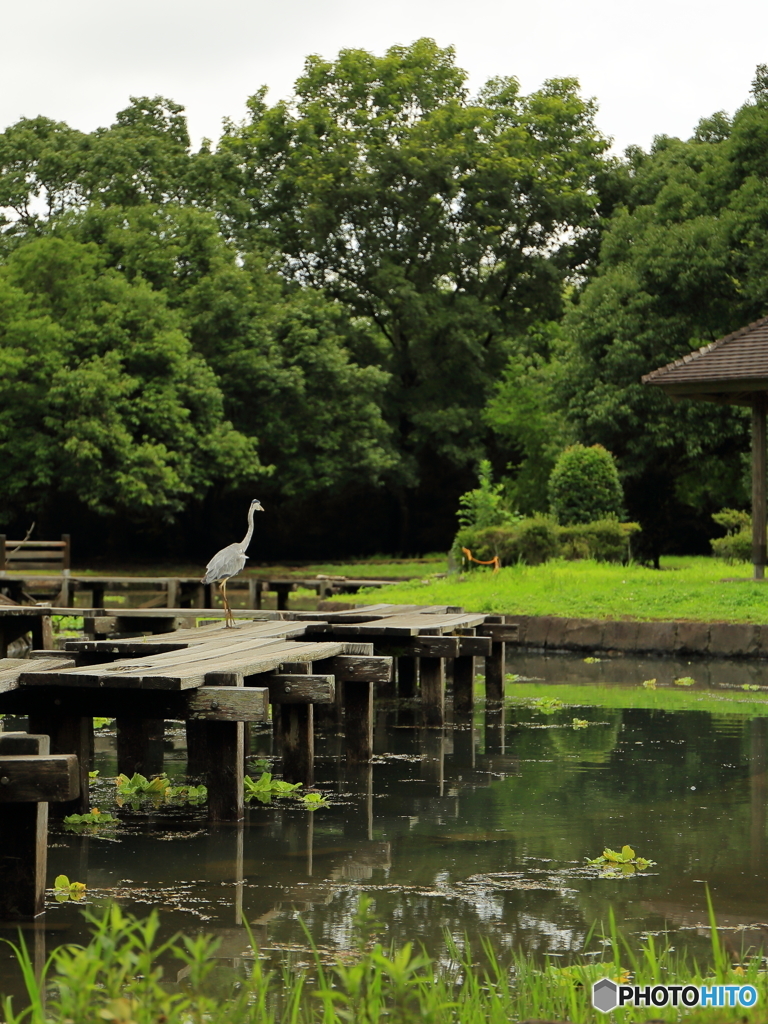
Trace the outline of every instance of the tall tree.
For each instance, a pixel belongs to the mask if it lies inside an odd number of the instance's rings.
[[[754,320],[766,312],[766,272],[768,268],[768,168],[764,150],[768,132],[768,98],[758,72],[751,100],[737,112],[732,122],[722,112],[702,121],[690,141],[659,137],[648,155],[637,148],[628,152],[630,190],[625,204],[616,211],[603,240],[597,277],[588,284],[567,320],[577,355],[562,394],[578,436],[585,443],[601,443],[618,455],[630,514],[642,521],[649,555],[657,559],[660,552],[692,543],[705,544],[712,510],[747,501],[745,457],[749,447],[747,418],[743,410],[689,402],[674,404],[656,389],[642,386],[640,376]]]
[[[472,100],[452,51],[423,38],[409,47],[393,47],[381,58],[361,50],[343,50],[335,62],[309,57],[292,101],[267,106],[263,91],[250,99],[248,121],[229,128],[220,146],[223,222],[244,250],[260,241],[282,253],[283,272],[341,302],[377,326],[382,342],[358,351],[358,358],[376,363],[393,375],[385,407],[402,455],[400,484],[415,485],[428,462],[437,458],[454,468],[473,465],[483,453],[485,429],[480,415],[490,386],[505,365],[509,334],[539,319],[559,316],[563,277],[582,269],[596,230],[597,187],[607,144],[594,125],[594,104],[581,98],[574,79],[552,80],[530,96],[521,95],[516,79],[494,79]]]

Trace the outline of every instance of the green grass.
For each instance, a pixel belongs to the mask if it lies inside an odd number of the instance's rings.
[[[500,1024],[534,1018],[585,1024],[608,1019],[590,1006],[591,983],[606,976],[626,984],[754,984],[759,994],[755,1009],[708,1009],[681,1014],[675,1008],[653,1008],[654,1020],[687,1020],[691,1024],[764,1021],[768,979],[758,956],[735,968],[719,941],[710,904],[712,947],[710,966],[698,966],[667,944],[647,938],[638,954],[624,939],[611,916],[606,928],[594,927],[584,946],[603,949],[599,961],[587,954],[565,968],[518,954],[503,964],[486,941],[474,950],[449,938],[439,964],[408,944],[398,951],[375,941],[382,925],[372,916],[369,902],[361,896],[353,947],[335,956],[320,952],[309,943],[304,957],[313,965],[301,970],[286,960],[281,969],[271,970],[249,948],[253,938],[243,929],[243,958],[249,958],[249,968],[236,974],[215,959],[217,940],[198,934],[161,941],[157,914],[143,921],[130,917],[114,904],[91,918],[92,936],[87,946],[66,945],[54,950],[40,978],[23,942],[14,947],[27,995],[25,1008],[0,995],[0,1010],[4,1024],[103,1024],[103,1020],[131,1024],[330,1024],[379,1024]],[[616,1010],[610,1020],[624,1022],[648,1020],[649,1009]],[[181,985],[175,980],[181,970],[185,978]]]
[[[386,590],[386,599],[378,592],[359,593],[353,600],[366,602],[385,600],[395,603],[406,603],[459,605],[469,610],[488,613],[539,615],[609,619],[721,621],[761,623],[768,621],[768,584],[750,581],[752,566],[743,564],[730,565],[720,560],[706,557],[669,557],[664,560],[661,572],[635,563],[625,566],[609,563],[557,560],[535,567],[520,565],[505,568],[495,574],[489,570],[476,570],[469,573],[394,585]]]

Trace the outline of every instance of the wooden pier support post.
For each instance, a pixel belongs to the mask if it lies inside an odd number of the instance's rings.
[[[422,711],[422,718],[425,724],[431,726],[442,726],[444,722],[445,676],[445,662],[443,658],[437,657],[421,657],[420,664]]]
[[[455,714],[463,716],[471,715],[474,704],[474,692],[475,658],[471,655],[461,655],[453,661],[453,706]]]
[[[276,710],[280,720],[280,736],[283,766],[283,779],[291,783],[301,782],[306,788],[314,785],[314,706],[310,704],[282,704]]]
[[[374,683],[370,681],[347,681],[337,685],[343,686],[344,704],[344,724],[346,759],[349,764],[359,764],[369,762],[373,754],[373,723]]]
[[[505,666],[505,642],[493,641],[491,655],[486,660],[486,701],[493,702],[503,702]]]
[[[163,719],[144,719],[130,715],[118,715],[115,722],[117,733],[117,771],[131,777],[136,771],[147,777],[160,774],[163,769],[163,744],[165,723]]]
[[[207,767],[208,807],[209,821],[238,821],[244,817],[244,803],[243,780],[245,772],[244,721],[209,721],[204,723]],[[213,685],[242,687],[244,683],[242,674],[221,672],[206,673],[206,685]]]
[[[50,813],[58,817],[63,817],[73,813],[86,813],[90,810],[89,791],[89,771],[91,770],[94,746],[93,735],[93,718],[67,714],[29,714],[28,722],[30,734],[44,734],[50,736],[50,753],[55,755],[74,754],[78,759],[80,786],[79,795],[73,799],[56,803]]]
[[[397,692],[400,699],[412,699],[416,694],[419,676],[419,658],[415,657],[397,657]]]
[[[49,756],[50,741],[48,736],[19,733],[0,734],[0,763],[0,915],[0,920],[18,920],[36,917],[43,912],[47,858],[48,800],[70,800],[79,787],[78,766],[73,756],[53,758]]]

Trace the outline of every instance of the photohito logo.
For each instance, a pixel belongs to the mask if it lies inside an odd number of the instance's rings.
[[[629,1005],[637,1007],[664,1007],[668,1005],[689,1007],[752,1007],[757,1003],[758,995],[756,988],[751,985],[663,985],[620,985],[606,977],[594,982],[592,989],[592,1006],[605,1014],[617,1008]]]

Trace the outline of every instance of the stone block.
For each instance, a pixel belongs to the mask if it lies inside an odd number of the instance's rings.
[[[551,619],[545,616],[528,617],[525,629],[525,645],[529,647],[546,647]]]
[[[674,652],[681,655],[696,654],[706,654],[709,650],[710,624],[701,622],[679,621],[677,625],[677,633]]]
[[[714,656],[721,657],[754,657],[758,655],[760,647],[759,627],[752,624],[722,623],[711,623],[710,628],[709,653]]]
[[[560,649],[564,649],[566,644],[567,630],[571,620],[564,618],[551,617],[549,621],[549,626],[546,644],[547,648]]]
[[[583,619],[572,619],[567,621],[565,630],[564,643],[565,649],[593,650],[602,648],[604,628],[603,620]]]
[[[638,632],[640,624],[636,621],[616,621],[612,620],[606,622],[603,634],[603,646],[605,650],[634,651],[637,646]]]
[[[650,652],[671,653],[675,648],[677,629],[677,622],[640,622],[638,630],[637,650]]]

